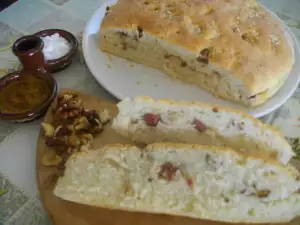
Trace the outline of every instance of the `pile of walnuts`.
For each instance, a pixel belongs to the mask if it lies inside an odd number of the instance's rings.
[[[77,94],[71,93],[66,93],[58,96],[55,106],[52,110],[53,116],[53,123],[42,123],[46,141],[46,145],[51,148],[44,156],[41,163],[46,166],[56,166],[64,163],[67,157],[71,154],[80,151],[88,150],[93,139],[93,135],[99,133],[103,130],[103,126],[110,120],[109,112],[105,108],[102,112],[98,112],[95,110],[88,110],[83,107],[82,101],[78,98]]]

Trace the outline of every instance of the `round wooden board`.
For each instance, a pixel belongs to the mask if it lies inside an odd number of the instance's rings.
[[[41,161],[42,157],[48,149],[45,143],[45,138],[42,131],[40,134],[37,145],[37,156],[36,160],[37,178],[40,195],[41,200],[46,211],[54,223],[56,225],[224,225],[227,223],[222,223],[209,221],[192,219],[188,218],[172,216],[141,213],[128,212],[116,210],[110,210],[102,208],[88,206],[65,201],[53,195],[53,189],[55,185],[58,171],[56,168],[42,166]],[[88,109],[95,109],[99,111],[107,108],[112,116],[117,115],[117,108],[115,104],[90,96],[86,94],[77,92],[80,99],[83,99],[84,107]],[[130,143],[112,130],[110,124],[107,124],[103,132],[95,137],[92,147],[97,148],[107,144],[118,143]],[[52,120],[51,106],[44,119],[45,122],[51,122]],[[284,225],[300,225],[300,218],[294,221]],[[60,92],[70,91],[75,92],[74,90],[69,90],[65,89]]]

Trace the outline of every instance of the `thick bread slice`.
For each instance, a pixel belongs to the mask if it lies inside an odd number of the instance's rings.
[[[217,96],[251,106],[255,106],[264,103],[282,87],[295,61],[292,39],[280,21],[271,14],[255,0],[137,0],[119,0],[115,5],[108,7],[106,14],[101,24],[99,41],[101,50],[129,60],[159,69],[172,77],[207,90]]]
[[[227,146],[250,155],[258,155],[264,158],[276,159],[283,164],[287,164],[294,154],[290,145],[276,130],[256,119],[244,113],[231,109],[207,104],[192,102],[176,102],[169,100],[163,100],[155,101],[148,97],[139,97],[132,99],[125,99],[118,104],[119,113],[113,122],[112,127],[120,134],[136,142],[148,144],[159,142],[174,142],[223,146]],[[156,126],[148,126],[143,116],[150,113],[160,117]]]
[[[59,178],[53,194],[63,199],[93,206],[115,209],[182,216],[226,222],[243,223],[276,223],[290,221],[300,213],[300,196],[299,192],[300,184],[298,174],[295,170],[284,167],[276,163],[272,163],[238,153],[230,149],[195,145],[166,143],[149,145],[144,150],[133,146],[111,145],[95,151],[76,153],[67,162],[64,176]]]

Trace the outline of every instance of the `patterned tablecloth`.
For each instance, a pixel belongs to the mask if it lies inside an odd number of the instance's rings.
[[[4,121],[0,121],[0,225],[35,225],[52,224],[47,217],[39,200],[36,184],[35,171],[35,150],[41,119],[27,124],[16,124]],[[16,38],[25,34],[31,34],[39,30],[49,28],[59,28],[68,30],[81,39],[81,33],[87,20],[89,19],[93,11],[99,8],[105,0],[19,0],[19,1],[0,13],[0,77],[20,67],[18,62],[11,52],[11,45]],[[117,100],[104,90],[93,78],[85,64],[81,52],[80,48],[78,53],[70,67],[64,71],[54,74],[60,88],[74,88],[110,100],[115,101]],[[272,124],[284,133],[286,137],[293,140],[300,136],[300,89],[293,96],[279,110],[261,119],[265,122]],[[287,23],[300,41],[300,0],[261,0],[261,2],[274,11],[282,19]]]

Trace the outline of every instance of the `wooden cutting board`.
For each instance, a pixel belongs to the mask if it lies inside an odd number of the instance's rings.
[[[41,162],[43,156],[48,149],[48,148],[45,144],[45,138],[41,129],[37,145],[37,156],[36,160],[37,178],[40,195],[41,200],[47,213],[53,221],[55,225],[225,225],[226,223],[213,222],[173,216],[161,215],[155,215],[143,213],[126,212],[117,210],[111,210],[83,205],[66,201],[57,197],[52,194],[55,184],[58,170],[56,168],[43,166]],[[105,108],[109,110],[111,115],[114,116],[117,114],[117,108],[115,104],[90,96],[86,94],[77,92],[80,99],[82,99],[85,108],[101,111]],[[98,148],[106,144],[119,143],[131,143],[126,140],[117,134],[111,129],[110,124],[107,124],[103,132],[97,136],[96,136],[92,146]],[[52,120],[51,106],[44,119],[45,122],[51,122]],[[284,225],[300,225],[300,217],[299,219]],[[63,92],[70,91],[75,92],[74,90],[65,90],[60,91]]]

